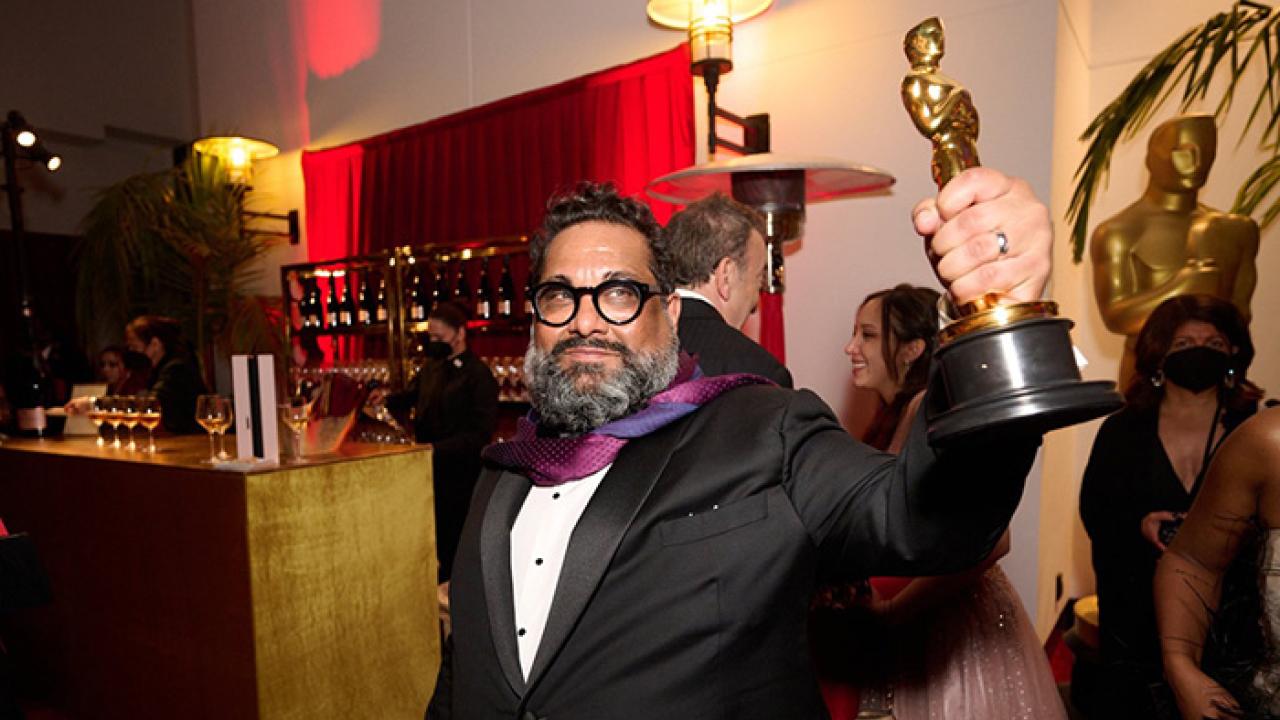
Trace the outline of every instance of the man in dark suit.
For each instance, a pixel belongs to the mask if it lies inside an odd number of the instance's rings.
[[[664,238],[646,207],[605,187],[587,186],[553,204],[531,249],[536,322],[526,364],[535,411],[511,441],[490,446],[455,563],[451,594],[453,628],[427,717],[488,719],[821,718],[827,716],[810,666],[804,621],[817,583],[856,576],[944,574],[977,563],[994,547],[1016,505],[1039,438],[1003,436],[997,448],[976,443],[943,451],[930,447],[919,420],[901,456],[883,455],[851,439],[816,395],[774,387],[748,375],[702,377],[679,351],[675,330],[682,304],[673,290]],[[1018,301],[1040,296],[1048,277],[1052,232],[1047,213],[1025,184],[983,167],[960,176],[914,212],[916,230],[930,239],[937,273],[961,302],[997,286]],[[991,223],[1008,237],[1007,253],[1001,254]]]
[[[671,257],[672,276],[682,303],[678,332],[682,349],[695,356],[702,370],[709,375],[745,372],[761,375],[784,387],[793,387],[792,375],[774,356],[739,330],[756,307],[765,278],[766,260],[763,217],[753,209],[718,193],[693,203],[671,217],[666,230]]]

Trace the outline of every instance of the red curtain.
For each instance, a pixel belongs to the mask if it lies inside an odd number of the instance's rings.
[[[302,165],[305,184],[306,226],[308,258],[312,261],[332,259],[352,254],[357,246],[354,242],[359,233],[361,212],[360,195],[363,164],[363,149],[359,143],[318,152],[303,152]]]
[[[686,44],[658,55],[340,147],[302,154],[307,206],[308,255],[313,261],[409,244],[446,243],[533,232],[540,221],[549,196],[582,180],[613,181],[623,193],[648,202],[663,223],[674,208],[643,196],[644,185],[656,176],[693,164],[695,151],[692,81]]]

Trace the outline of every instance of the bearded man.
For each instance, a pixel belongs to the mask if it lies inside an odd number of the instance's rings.
[[[704,376],[679,349],[676,330],[682,305],[673,285],[662,232],[646,207],[603,186],[586,186],[553,202],[531,250],[535,323],[525,364],[534,408],[512,441],[490,446],[455,561],[451,598],[453,628],[428,718],[612,719],[645,718],[826,718],[810,663],[805,628],[809,599],[819,583],[873,575],[920,575],[960,571],[985,557],[1003,532],[1016,505],[1038,441],[1005,437],[999,447],[931,448],[920,421],[898,459],[851,440],[822,401],[808,391],[785,390],[753,375]],[[914,210],[914,225],[929,241],[938,274],[960,303],[995,287],[1017,300],[1038,298],[1048,278],[1051,231],[1047,212],[1025,185],[986,167],[967,171]],[[1004,260],[993,228],[1009,238]]]

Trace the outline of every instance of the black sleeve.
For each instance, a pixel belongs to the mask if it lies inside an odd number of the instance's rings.
[[[784,483],[801,520],[819,551],[825,577],[934,575],[959,571],[977,564],[991,552],[1016,508],[1040,440],[1003,433],[980,443],[975,440],[941,452],[927,443],[924,413],[918,413],[903,451],[897,458],[851,439],[824,404],[810,391],[798,391],[790,403],[780,427],[784,446]]]
[[[1146,541],[1141,537],[1140,523],[1142,518],[1149,510],[1141,507],[1134,496],[1134,479],[1138,469],[1133,461],[1135,446],[1142,440],[1130,428],[1123,415],[1113,415],[1104,422],[1097,433],[1082,480],[1080,500],[1080,514],[1085,528],[1094,546],[1105,554],[1121,552],[1136,545],[1143,547]]]
[[[451,633],[443,642],[441,662],[434,690],[424,715],[424,720],[452,720],[452,672],[453,638]]]
[[[467,411],[462,414],[462,421],[457,432],[433,443],[433,452],[441,459],[447,460],[452,456],[460,455],[468,457],[478,456],[481,450],[491,441],[497,426],[498,402],[498,385],[486,366],[478,364],[471,369],[465,386]]]
[[[386,395],[384,403],[388,410],[394,413],[402,413],[413,407],[417,401],[419,390],[419,380],[422,372],[418,372],[408,383],[406,389],[396,393],[390,393]]]

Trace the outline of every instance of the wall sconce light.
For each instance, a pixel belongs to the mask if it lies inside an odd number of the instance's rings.
[[[193,142],[193,148],[197,153],[217,158],[226,169],[230,180],[234,183],[247,186],[252,182],[253,162],[276,156],[279,152],[278,148],[269,142],[238,136],[211,136]]]
[[[648,0],[645,13],[653,23],[661,27],[688,31],[691,58],[691,73],[703,77],[708,97],[708,154],[714,156],[718,142],[714,131],[717,114],[741,123],[743,119],[717,110],[715,98],[720,76],[732,70],[732,37],[734,24],[744,22],[765,12],[773,4],[771,0],[680,0]]]
[[[191,148],[198,154],[215,158],[226,170],[230,182],[250,191],[254,162],[276,156],[280,153],[276,146],[266,141],[239,136],[211,136],[195,141]],[[299,214],[296,209],[283,213],[271,213],[242,210],[242,215],[247,218],[283,221],[287,227],[287,231],[248,230],[255,235],[287,238],[292,246],[300,242],[300,229]]]

